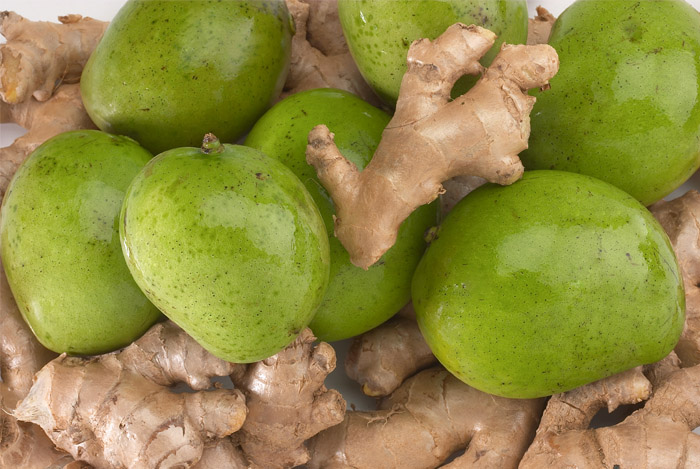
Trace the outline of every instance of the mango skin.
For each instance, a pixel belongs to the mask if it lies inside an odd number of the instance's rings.
[[[132,137],[155,154],[171,148],[200,145],[203,134],[213,131],[223,142],[234,142],[247,131],[280,94],[288,69],[291,50],[291,20],[284,1],[138,0],[130,0],[120,9],[86,65],[81,80],[81,91],[86,110],[97,126],[103,130]]]
[[[683,1],[671,0],[634,2],[621,0],[588,0],[574,3],[557,19],[549,42],[557,51],[561,62],[559,72],[551,81],[551,90],[531,92],[538,99],[532,112],[529,149],[520,155],[526,169],[556,169],[590,175],[606,181],[628,192],[647,206],[669,194],[695,172],[700,165],[700,54],[700,16],[692,6]]]
[[[328,282],[329,262],[328,238],[320,214],[301,182],[284,165],[256,150],[238,145],[221,145],[221,151],[208,154],[197,148],[174,149],[158,155],[136,176],[127,193],[121,215],[120,234],[127,263],[137,283],[155,305],[211,353],[227,361],[245,363],[261,360],[276,353],[294,340],[310,321],[323,296]]]
[[[338,9],[343,30],[351,53],[364,78],[383,101],[392,106],[397,100],[400,84],[406,69],[406,58],[409,46],[415,40],[422,38],[435,39],[451,25],[457,22],[482,26],[496,33],[499,37],[492,48],[480,62],[487,67],[499,51],[502,43],[525,43],[527,38],[528,20],[527,1],[521,0],[338,0]],[[476,78],[466,77],[459,81],[453,95],[458,96],[464,93],[476,82]]]
[[[652,363],[666,356],[677,342],[684,324],[685,298],[677,260],[664,231],[647,210],[628,194],[606,183],[587,176],[556,171],[531,171],[510,187],[487,185],[464,198],[442,223],[437,240],[430,245],[416,271],[412,288],[414,304],[421,330],[437,358],[458,378],[481,391],[512,398],[532,398],[563,392],[641,364]]]
[[[118,219],[126,188],[134,177],[153,156],[131,139],[91,130],[82,130],[63,133],[47,141],[35,150],[16,172],[3,201],[0,222],[0,243],[4,268],[15,299],[24,318],[40,342],[46,347],[58,353],[89,355],[108,352],[129,344],[140,336],[161,317],[160,313],[146,298],[132,279],[121,252],[118,230]]]
[[[305,156],[308,132],[317,124],[325,123],[335,135],[335,141],[342,154],[361,169],[369,162],[390,119],[389,115],[347,92],[333,89],[316,89],[295,94],[278,103],[259,120],[248,135],[245,145],[258,149],[284,163],[304,184],[321,212],[330,243],[331,268],[329,285],[323,300],[310,324],[311,329],[320,340],[335,341],[355,336],[372,329],[391,317],[410,300],[410,286],[413,273],[425,249],[424,231],[437,222],[437,204],[420,207],[401,226],[396,244],[375,264],[366,271],[353,265],[346,250],[334,235],[333,215],[335,211],[332,199],[320,182],[313,167],[306,163]]]

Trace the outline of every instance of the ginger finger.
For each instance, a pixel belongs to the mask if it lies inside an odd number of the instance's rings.
[[[195,340],[171,321],[166,321],[152,326],[144,336],[120,352],[120,360],[128,368],[153,382],[162,386],[170,386],[179,382],[187,383],[193,390],[203,390],[211,388],[211,376],[228,376],[238,367],[243,367],[216,358],[199,345]]]
[[[306,90],[318,88],[335,88],[348,91],[375,105],[379,105],[378,99],[361,75],[349,51],[343,35],[337,10],[337,0],[285,0],[295,23],[295,33],[292,40],[292,54],[289,72],[281,98]]]
[[[700,364],[700,194],[693,190],[672,201],[661,201],[651,206],[650,210],[663,227],[670,239],[680,265],[686,293],[686,322],[680,339],[675,349],[684,366]]]
[[[552,28],[556,19],[549,11],[539,5],[536,9],[537,15],[533,18],[529,18],[527,43],[528,45],[543,44],[548,43]]]
[[[240,432],[236,435],[244,452],[253,466],[267,469],[289,467],[305,464],[310,456],[304,442],[322,430],[342,422],[345,411],[345,402],[337,391],[326,389],[323,383],[327,375],[335,368],[336,360],[333,348],[324,342],[313,347],[314,335],[306,328],[292,344],[277,354],[260,362],[248,365],[246,369],[240,368],[231,376],[235,386],[245,393],[249,414]]]
[[[527,95],[527,89],[545,86],[558,69],[558,59],[555,51],[547,45],[505,45],[483,76],[469,92],[453,101],[449,97],[453,85],[462,75],[479,73],[482,69],[478,61],[494,42],[496,35],[482,28],[457,23],[434,41],[423,39],[412,43],[408,53],[408,69],[403,78],[395,115],[383,133],[381,141],[371,161],[362,172],[340,154],[327,127],[318,125],[310,132],[306,161],[315,167],[320,180],[332,196],[336,209],[335,234],[348,251],[353,264],[366,269],[375,262],[394,244],[400,224],[419,206],[430,203],[444,191],[441,183],[453,177],[471,175],[501,184],[510,184],[521,177],[523,169],[517,154],[526,148],[529,135],[529,114],[536,99]]]
[[[62,355],[41,368],[29,393],[18,405],[14,412],[16,419],[38,423],[56,446],[68,452],[77,460],[84,461],[98,468],[113,468],[190,467],[199,461],[206,447],[238,430],[245,419],[246,409],[242,393],[237,390],[220,389],[190,393],[178,393],[141,375],[145,367],[132,359],[151,353],[154,366],[168,367],[190,355],[202,356],[201,347],[192,340],[179,340],[183,348],[152,345],[165,337],[177,343],[178,339],[167,331],[185,334],[173,325],[158,325],[150,329],[143,337],[122,351],[91,358],[69,357]],[[198,378],[193,381],[202,385],[203,376],[215,376],[235,370],[235,365],[210,357],[200,363],[200,368],[189,368]],[[180,374],[179,365],[155,374],[149,364],[145,375],[158,381],[173,382]]]
[[[425,341],[418,327],[412,305],[409,304],[393,318],[378,327],[359,336],[354,339],[346,357],[345,366],[346,374],[361,385],[364,394],[375,397],[387,396],[401,385],[404,380],[420,370],[436,363],[437,360]]]
[[[311,440],[312,456],[309,468],[433,468],[440,465],[454,453],[467,447],[465,454],[452,463],[456,465],[471,461],[471,467],[497,468],[515,468],[533,437],[544,403],[544,399],[508,399],[489,395],[468,386],[443,369],[429,369],[421,372],[408,380],[388,398],[382,401],[378,410],[373,412],[348,412],[343,423],[322,432]]]
[[[83,107],[78,84],[62,85],[48,101],[42,103],[32,99],[16,105],[10,105],[0,101],[0,123],[15,123],[27,129],[27,133],[17,139],[8,147],[0,148],[0,196],[4,195],[6,189],[17,168],[35,148],[50,138],[63,132],[80,129],[96,129]]]
[[[13,12],[3,11],[0,15],[0,32],[8,41],[0,46],[0,98],[7,103],[16,104],[29,100],[32,96],[39,101],[47,101],[61,83],[77,83],[87,60],[101,38],[108,23],[76,15],[70,15],[59,17],[60,24],[48,22],[35,22],[28,20]]]
[[[700,424],[700,366],[680,369],[668,362],[675,357],[668,357],[661,366],[665,369],[654,374],[653,365],[644,372],[653,377],[651,397],[642,408],[634,412],[622,422],[614,426],[594,429],[587,428],[595,412],[611,397],[605,396],[603,382],[618,381],[618,390],[627,389],[629,402],[634,402],[643,395],[649,382],[643,384],[629,372],[625,373],[626,381],[619,375],[552,397],[546,408],[535,440],[525,455],[521,464],[521,469],[549,467],[553,468],[576,467],[634,468],[643,469],[666,467],[692,468],[700,466],[700,436],[691,431]],[[620,403],[627,400],[619,396],[614,400]],[[571,413],[578,414],[575,418],[566,418]]]

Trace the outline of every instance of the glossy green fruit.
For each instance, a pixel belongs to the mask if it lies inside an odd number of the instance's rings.
[[[521,181],[506,187],[487,185],[466,196],[447,217],[415,272],[412,293],[420,327],[435,356],[455,375],[475,388],[504,397],[531,398],[562,392],[642,364],[654,362],[666,356],[675,345],[683,328],[685,299],[678,264],[667,237],[650,213],[631,196],[605,182],[583,175],[554,171],[527,171]]]
[[[683,183],[700,166],[700,53],[700,15],[692,6],[681,0],[642,1],[612,0],[588,0],[574,3],[557,19],[549,43],[557,50],[561,62],[559,72],[551,81],[551,89],[544,92],[533,91],[538,100],[532,113],[530,148],[520,156],[527,169],[556,169],[587,174],[604,180],[628,192],[647,206],[660,199]]]
[[[215,140],[201,147],[172,149],[155,157],[134,180],[127,193],[121,215],[120,234],[127,263],[137,283],[156,306],[214,355],[231,362],[254,362],[271,356],[292,342],[313,317],[327,287],[330,263],[328,240],[321,216],[305,188],[292,172],[279,162],[254,149],[235,145],[224,145]]]
[[[139,337],[160,317],[160,313],[144,296],[132,278],[122,256],[118,231],[118,217],[126,189],[134,177],[153,156],[131,139],[90,130],[63,133],[47,141],[35,150],[17,171],[3,200],[0,222],[0,243],[4,268],[15,299],[23,316],[41,343],[55,352],[74,354],[96,354],[108,352],[126,345]]]
[[[374,265],[366,271],[351,264],[347,251],[333,234],[333,220],[334,208],[332,200],[317,178],[314,168],[306,163],[305,154],[308,133],[316,124],[325,123],[335,135],[335,142],[343,154],[360,168],[364,168],[372,156],[390,116],[349,93],[331,89],[318,89],[295,94],[277,104],[258,121],[249,134],[245,144],[258,149],[288,166],[304,184],[320,209],[330,241],[331,265],[329,286],[322,303],[310,325],[319,340],[334,341],[358,335],[379,325],[394,314],[409,301],[412,275],[425,248],[423,232],[437,222],[436,204],[419,208],[402,225],[395,245]]]
[[[350,51],[363,76],[381,99],[393,106],[397,99],[401,81],[406,69],[406,58],[409,46],[415,40],[422,38],[434,39],[441,34],[451,25],[457,22],[482,26],[494,32],[499,36],[494,47],[482,58],[482,64],[489,65],[503,43],[524,43],[527,38],[528,18],[527,1],[520,0],[338,0],[339,17]],[[464,93],[477,80],[471,77],[460,81],[453,94],[458,96]]]
[[[116,15],[85,67],[81,81],[83,101],[91,118],[101,130],[131,136],[154,153],[182,146],[198,146],[205,132],[214,132],[222,141],[233,142],[249,129],[279,95],[286,77],[290,58],[291,20],[284,1],[240,0],[129,0]]]

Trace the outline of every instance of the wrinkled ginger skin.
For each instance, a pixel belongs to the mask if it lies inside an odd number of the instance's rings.
[[[292,39],[292,52],[289,72],[281,98],[306,90],[320,88],[334,88],[351,92],[373,105],[379,105],[378,99],[361,75],[350,53],[343,35],[337,9],[337,0],[285,0],[295,24],[295,33]]]
[[[665,467],[684,468],[688,469],[700,467],[700,436],[691,432],[700,424],[700,366],[679,369],[674,355],[644,370],[651,381],[641,382],[644,378],[636,369],[550,398],[535,439],[520,464],[520,469],[559,468],[585,468],[590,467],[650,469]],[[606,405],[610,408],[620,404],[637,402],[645,393],[651,396],[642,409],[637,410],[620,423],[614,426],[593,429],[587,428],[596,411]],[[665,368],[660,371],[653,369],[658,366]]]
[[[0,15],[0,32],[8,41],[0,46],[0,98],[7,103],[14,104],[25,102],[33,96],[38,101],[47,101],[61,83],[75,83],[79,81],[82,70],[90,55],[101,38],[108,23],[76,15],[59,16],[60,23],[30,21],[13,12],[3,11]]]
[[[521,178],[523,167],[517,155],[526,148],[529,135],[529,114],[536,100],[527,94],[527,89],[545,86],[558,69],[557,53],[547,45],[505,45],[483,76],[469,92],[451,102],[450,94],[453,84],[464,74],[479,74],[483,69],[477,60],[494,44],[495,35],[484,28],[457,23],[435,40],[422,39],[413,43],[408,52],[408,69],[403,78],[395,115],[383,133],[381,141],[371,161],[362,172],[340,154],[327,127],[323,125],[315,127],[308,136],[307,162],[315,167],[321,182],[331,195],[336,207],[335,234],[348,251],[352,263],[365,269],[376,262],[395,242],[399,225],[418,207],[431,202],[443,192],[442,182],[457,176],[477,176],[498,184],[510,184]]]
[[[328,344],[322,342],[315,346],[313,333],[307,327],[292,344],[277,354],[265,360],[237,369],[231,377],[234,385],[245,393],[249,414],[240,432],[236,435],[245,454],[253,467],[269,469],[294,467],[306,463],[310,457],[305,441],[325,429],[342,422],[346,406],[345,402],[338,391],[326,389],[324,385],[325,378],[336,366],[336,357],[333,348]]]
[[[544,399],[508,399],[489,395],[466,385],[442,369],[429,369],[421,372],[408,380],[388,398],[382,401],[378,410],[373,412],[348,412],[343,423],[320,433],[311,443],[313,457],[309,464],[310,468],[336,468],[370,469],[387,468],[420,469],[437,467],[456,452],[466,448],[465,452],[446,467],[502,468],[516,468],[534,435],[544,403]]]
[[[155,325],[144,336],[122,351],[119,355],[120,360],[130,370],[137,373],[155,383],[162,386],[169,386],[180,382],[188,384],[193,390],[203,390],[211,388],[211,376],[226,376],[243,366],[227,362],[215,357],[198,344],[195,340],[171,321],[166,321]]]
[[[660,223],[668,235],[679,262],[685,289],[686,307],[686,322],[675,351],[685,367],[700,364],[700,212],[700,195],[696,190],[691,190],[682,196],[670,201],[660,201],[650,207],[651,212]]]
[[[0,467],[5,468],[40,469],[63,467],[75,460],[69,454],[56,449],[40,427],[33,424],[18,421],[7,412],[11,410],[4,407],[4,403],[0,396],[0,446]]]
[[[83,106],[78,84],[61,85],[57,91],[48,101],[40,102],[32,98],[24,102],[13,105],[0,101],[0,123],[16,123],[29,131],[25,134],[19,137],[10,145],[0,149],[0,196],[4,195],[6,189],[13,175],[24,160],[41,144],[50,138],[67,131],[82,129],[96,129],[86,112]]]
[[[144,342],[143,350],[154,350],[153,341],[165,336],[162,329],[167,328],[184,333],[173,325],[158,324],[123,352],[107,354],[92,358],[59,356],[40,370],[28,395],[18,405],[14,412],[15,418],[39,424],[56,446],[68,452],[77,460],[86,462],[97,468],[114,468],[191,467],[199,461],[205,449],[218,439],[226,437],[241,428],[247,411],[241,391],[220,389],[190,393],[178,393],[141,375],[144,367],[130,363],[130,359],[143,353],[128,351]],[[188,348],[171,348],[164,345],[152,357],[154,364],[170,364],[172,368],[161,373],[146,372],[158,381],[173,383],[181,377],[179,360],[191,354],[201,357],[200,346],[190,340],[184,340]],[[213,376],[234,370],[236,365],[227,365],[214,357],[200,363],[201,369],[187,368],[197,376]],[[164,358],[158,354],[172,354]]]
[[[387,396],[400,386],[404,380],[420,370],[436,363],[436,359],[423,337],[416,321],[412,305],[408,304],[402,311],[385,323],[353,339],[345,359],[345,369],[347,376],[361,385],[363,393],[371,397]]]

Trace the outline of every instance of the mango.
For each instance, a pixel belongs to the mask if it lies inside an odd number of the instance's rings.
[[[511,186],[486,185],[467,195],[448,215],[415,272],[412,288],[413,300],[421,330],[436,357],[457,377],[477,389],[508,398],[532,398],[563,392],[642,364],[654,363],[667,355],[676,345],[684,324],[685,298],[677,260],[666,234],[647,209],[629,195],[614,186],[588,176],[557,171],[530,171]]]
[[[125,192],[131,181],[153,156],[131,139],[92,130],[82,130],[63,133],[49,140],[36,149],[17,171],[9,186],[2,204],[0,223],[0,243],[3,265],[13,294],[23,316],[40,342],[46,347],[58,353],[86,355],[109,352],[126,345],[136,339],[161,317],[159,311],[148,301],[132,278],[123,257],[119,240],[118,219]]]

